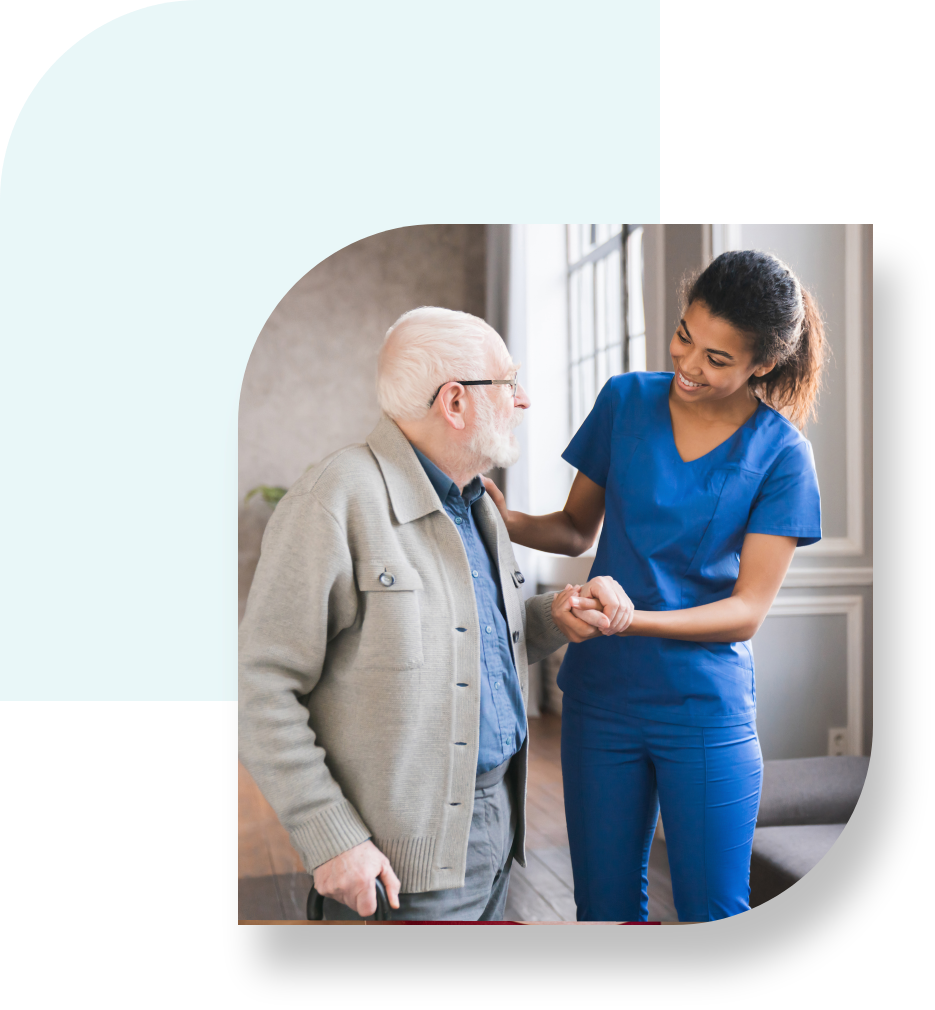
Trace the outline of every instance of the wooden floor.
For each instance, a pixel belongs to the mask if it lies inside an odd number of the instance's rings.
[[[311,886],[311,877],[305,873],[298,853],[291,846],[288,835],[252,778],[242,765],[239,765],[239,918],[255,920],[304,920],[306,899]]]
[[[560,758],[560,717],[547,713],[529,720],[530,746],[527,804],[527,868],[513,864],[505,918],[518,921],[572,921],[576,920],[571,867],[565,821]],[[305,918],[305,903],[311,882],[280,823],[248,773],[241,765],[239,771],[239,918],[253,920],[293,920]],[[665,843],[658,835],[652,847],[649,871],[649,917],[651,921],[676,922]]]

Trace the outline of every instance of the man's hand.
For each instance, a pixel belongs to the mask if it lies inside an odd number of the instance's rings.
[[[375,880],[379,876],[384,884],[391,907],[398,910],[400,882],[394,872],[388,858],[368,839],[322,864],[314,870],[313,877],[315,890],[324,897],[328,897],[345,905],[365,918],[374,914],[377,907]]]
[[[633,619],[634,607],[632,602],[619,584],[611,576],[599,576],[592,579],[580,589],[579,597],[599,601],[603,614],[610,622],[608,627],[600,627],[603,635],[617,635],[626,631]],[[587,612],[580,610],[574,602],[572,603],[573,612],[580,618],[587,621],[592,619]]]
[[[552,617],[558,627],[571,642],[578,643],[601,634],[610,627],[610,619],[604,615],[601,603],[596,599],[579,595],[582,587],[567,585],[565,589],[554,596],[551,607]]]

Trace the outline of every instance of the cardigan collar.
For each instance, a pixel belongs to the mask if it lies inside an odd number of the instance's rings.
[[[394,513],[398,522],[407,523],[435,511],[444,511],[437,493],[411,445],[395,422],[384,414],[367,438],[367,443],[378,462],[388,491]]]

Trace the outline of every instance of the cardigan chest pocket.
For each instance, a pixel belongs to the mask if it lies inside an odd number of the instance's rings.
[[[357,565],[356,578],[361,600],[362,622],[357,660],[357,668],[400,670],[417,668],[424,664],[419,599],[423,586],[418,572],[408,564],[397,561],[373,560]]]

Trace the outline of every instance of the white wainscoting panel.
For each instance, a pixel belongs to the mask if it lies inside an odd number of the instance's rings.
[[[818,567],[814,568],[790,568],[783,582],[782,588],[808,588],[850,586],[868,586],[873,584],[873,569],[869,567]]]
[[[846,616],[846,665],[848,754],[857,755],[862,754],[863,728],[863,631],[864,612],[863,597],[859,595],[842,595],[838,596],[789,597],[776,599],[767,617],[816,616],[842,614]]]

